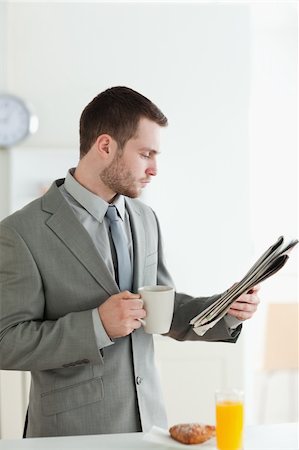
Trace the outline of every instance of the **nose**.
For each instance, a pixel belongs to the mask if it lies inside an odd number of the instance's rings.
[[[151,161],[151,162],[150,166],[146,169],[145,173],[149,176],[156,176],[157,174],[157,165],[156,161]]]

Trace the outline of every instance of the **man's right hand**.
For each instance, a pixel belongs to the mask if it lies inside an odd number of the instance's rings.
[[[134,294],[128,291],[124,291],[110,297],[98,307],[98,311],[100,318],[108,336],[112,339],[128,335],[134,330],[140,328],[141,322],[137,319],[142,319],[147,315],[143,307],[143,302],[140,298],[140,294]]]

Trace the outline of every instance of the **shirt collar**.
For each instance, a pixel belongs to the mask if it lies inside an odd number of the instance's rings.
[[[100,222],[102,222],[106,213],[107,209],[109,205],[105,200],[90,191],[83,186],[74,178],[73,174],[75,169],[70,169],[67,174],[65,180],[64,186],[67,192],[85,209],[94,217]],[[111,204],[115,205],[116,208],[121,219],[124,221],[125,215],[125,203],[123,195],[118,195]]]
[[[125,217],[125,200],[123,195],[117,195],[113,202],[112,203],[116,208],[121,219],[124,221]]]

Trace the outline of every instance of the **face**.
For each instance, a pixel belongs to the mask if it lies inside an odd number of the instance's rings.
[[[159,152],[160,140],[160,126],[154,122],[144,118],[142,118],[139,123],[136,135],[126,143],[122,151],[117,149],[115,156],[111,164],[102,171],[100,176],[103,183],[108,187],[116,194],[121,194],[133,198],[140,196],[142,190],[151,180],[151,178],[157,174],[157,164],[156,159]]]

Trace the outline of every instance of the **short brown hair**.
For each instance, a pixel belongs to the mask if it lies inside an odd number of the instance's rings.
[[[115,140],[120,148],[123,148],[127,141],[135,135],[138,125],[140,119],[144,117],[155,122],[162,127],[167,126],[168,122],[167,119],[157,106],[141,94],[127,87],[118,86],[110,88],[99,94],[86,106],[81,115],[80,122],[80,158],[87,154],[99,135],[107,133]]]

